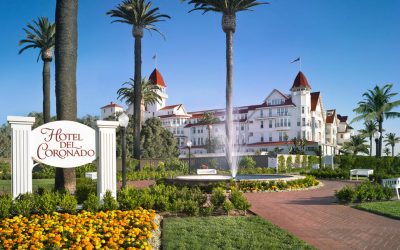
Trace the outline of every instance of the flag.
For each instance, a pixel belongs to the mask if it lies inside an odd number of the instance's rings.
[[[157,57],[157,56],[155,53],[154,56],[152,58],[154,61]]]
[[[298,62],[300,61],[300,57],[298,57],[298,58],[292,61],[291,63]]]

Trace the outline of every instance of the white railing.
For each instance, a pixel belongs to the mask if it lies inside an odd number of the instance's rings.
[[[389,179],[383,179],[382,181],[382,185],[386,187],[390,187],[394,189],[395,189],[397,196],[397,197],[400,201],[399,188],[400,190],[400,178],[393,178]]]

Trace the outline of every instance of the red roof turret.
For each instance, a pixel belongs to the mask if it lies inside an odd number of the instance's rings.
[[[160,72],[156,69],[154,69],[154,70],[151,74],[149,78],[149,80],[151,80],[154,84],[162,87],[166,87],[164,80]]]
[[[311,89],[311,86],[309,85],[307,80],[304,74],[303,74],[300,70],[295,79],[292,87],[291,90],[299,88],[304,88]]]

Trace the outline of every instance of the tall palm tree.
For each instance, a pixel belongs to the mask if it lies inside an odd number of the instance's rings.
[[[396,137],[396,134],[394,133],[388,133],[390,134],[386,134],[386,140],[385,138],[386,146],[389,146],[390,145],[392,149],[392,158],[394,155],[394,149],[396,144],[399,143],[400,143],[400,137]]]
[[[391,152],[389,148],[385,147],[386,148],[382,151],[384,152],[386,156],[389,156]],[[393,157],[393,152],[392,155]]]
[[[48,17],[41,17],[33,21],[33,24],[27,24],[27,28],[22,29],[26,32],[26,38],[19,41],[19,45],[24,45],[24,47],[19,51],[19,55],[26,50],[32,48],[40,50],[37,60],[38,62],[40,56],[43,63],[42,77],[43,99],[43,106],[44,122],[47,123],[51,121],[50,106],[50,71],[51,63],[53,56],[53,50],[55,43],[55,34],[56,28],[54,23],[49,22]]]
[[[156,23],[170,19],[170,16],[159,13],[159,8],[152,8],[152,3],[144,0],[125,0],[114,9],[107,12],[109,16],[116,18],[113,22],[125,23],[133,26],[132,33],[135,40],[135,50],[134,48],[135,59],[134,82],[137,83],[141,82],[142,78],[141,73],[142,60],[141,56],[142,44],[142,39],[144,34],[144,30],[154,31],[162,35],[155,25]],[[142,121],[141,118],[141,107],[142,93],[141,84],[135,84],[134,93],[134,113],[133,115],[135,139],[134,144],[134,150],[133,155],[135,159],[140,160],[140,138]]]
[[[372,149],[373,138],[374,134],[377,130],[376,128],[376,124],[374,121],[368,120],[364,122],[364,129],[359,130],[360,133],[364,136],[369,138],[370,144],[370,149]],[[372,150],[370,150],[369,154],[371,157],[372,153]]]
[[[400,117],[400,112],[391,111],[394,108],[400,106],[400,100],[392,101],[390,100],[398,94],[391,91],[393,84],[387,84],[382,87],[376,86],[371,90],[369,90],[363,94],[363,100],[357,103],[359,106],[353,110],[353,111],[359,115],[352,120],[352,122],[362,120],[362,119],[375,121],[378,125],[378,131],[380,132],[379,145],[378,156],[380,156],[382,151],[383,125],[383,120],[391,118],[396,118]]]
[[[65,120],[76,121],[77,117],[76,77],[77,51],[77,22],[78,0],[57,0],[56,5],[56,29],[55,50],[56,82],[56,100],[57,120]],[[75,192],[76,186],[75,168],[68,168],[64,169],[58,168],[56,170],[55,189],[60,190],[65,189],[71,192]]]
[[[355,155],[356,155],[359,153],[363,153],[368,154],[369,150],[368,151],[369,146],[364,143],[368,142],[366,141],[364,136],[360,135],[353,135],[355,136],[351,136],[349,141],[345,142],[342,148],[343,150],[350,151]]]
[[[219,119],[215,117],[214,118],[214,114],[210,112],[206,112],[202,118],[199,121],[200,124],[204,124],[207,126],[208,134],[208,150],[207,148],[208,153],[211,153],[212,143],[211,138],[211,134],[212,124],[219,122]]]
[[[236,29],[236,13],[243,11],[250,11],[251,8],[262,4],[268,4],[265,2],[259,2],[255,0],[187,0],[189,4],[193,4],[194,8],[190,12],[198,10],[203,12],[203,14],[209,12],[215,12],[222,13],[222,28],[226,35],[226,121],[225,129],[226,139],[225,149],[228,166],[232,166],[233,141],[233,117],[232,96],[233,74],[233,34]],[[184,2],[185,0],[180,0]]]
[[[162,102],[162,97],[159,95],[160,87],[155,84],[150,80],[143,78],[141,84],[142,92],[141,109],[140,111],[142,120],[144,116],[143,116],[146,106]],[[131,77],[128,82],[123,83],[123,87],[124,85],[128,86],[120,88],[117,92],[119,100],[124,101],[128,105],[134,104],[134,92],[135,86],[134,81]]]

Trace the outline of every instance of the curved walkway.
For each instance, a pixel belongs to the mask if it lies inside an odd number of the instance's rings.
[[[282,228],[290,232],[319,249],[400,249],[400,220],[396,220],[373,214],[335,203],[334,192],[349,183],[336,181],[323,181],[324,187],[318,189],[306,191],[283,192],[269,193],[245,193],[252,206],[251,211]]]

